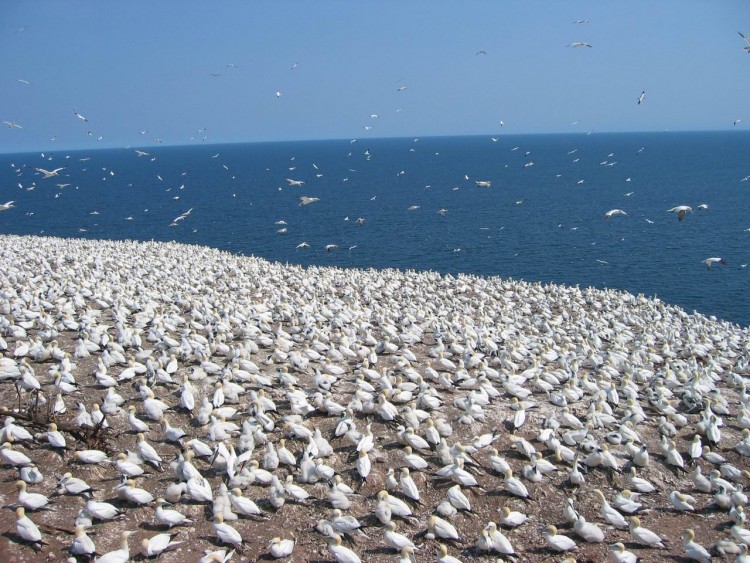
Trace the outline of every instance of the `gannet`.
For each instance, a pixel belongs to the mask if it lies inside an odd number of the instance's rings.
[[[677,213],[679,222],[685,219],[686,214],[693,211],[692,207],[685,205],[681,205],[668,209],[667,212]]]
[[[41,173],[44,175],[42,179],[52,178],[50,177],[58,176],[60,171],[65,169],[67,167],[60,167],[50,171],[40,168],[35,168],[36,171]]]
[[[715,264],[727,265],[727,261],[724,258],[718,257],[710,257],[703,260],[701,261],[706,264],[707,268],[710,269]]]
[[[544,530],[543,535],[548,547],[553,550],[560,552],[572,550],[577,548],[576,544],[572,539],[567,536],[559,534],[557,529],[554,525],[549,525]]]
[[[604,217],[605,219],[609,219],[614,216],[620,215],[624,216],[628,214],[624,211],[620,209],[612,209],[605,213]]]

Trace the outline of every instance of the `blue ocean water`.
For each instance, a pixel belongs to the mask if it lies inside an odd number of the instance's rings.
[[[0,214],[0,233],[39,234],[66,237],[176,241],[209,246],[283,262],[346,267],[418,269],[620,289],[656,297],[687,309],[750,326],[750,230],[750,179],[750,132],[663,133],[534,135],[385,139],[134,148],[65,152],[0,155],[0,202],[15,200],[15,207]],[[687,204],[694,209],[682,222],[666,209]],[[56,177],[45,179],[34,168],[51,169],[66,166]],[[708,269],[702,260],[714,255],[728,262]],[[605,220],[604,213],[617,207],[628,214]],[[300,194],[320,199],[308,205],[297,205]],[[173,220],[190,209],[190,214],[172,227]],[[475,181],[491,181],[491,188],[477,187]],[[287,178],[305,182],[297,187],[289,185]],[[150,153],[139,157],[135,148]],[[305,240],[310,248],[296,248]]]

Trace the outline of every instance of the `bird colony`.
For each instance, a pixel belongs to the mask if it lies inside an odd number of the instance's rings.
[[[748,330],[640,296],[620,292],[428,272],[357,270],[282,265],[192,245],[2,236],[0,247],[0,415],[0,472],[4,507],[0,552],[30,561],[46,558],[122,562],[141,557],[169,561],[237,561],[281,559],[300,561],[565,561],[708,560],[711,556],[746,562],[750,533],[746,513],[750,436],[750,344]]]

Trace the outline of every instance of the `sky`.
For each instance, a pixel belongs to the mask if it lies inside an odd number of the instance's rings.
[[[383,0],[379,2],[333,1],[148,1],[4,0],[0,4],[0,121],[0,152],[319,139],[488,134],[495,136],[534,133],[741,129],[750,126],[750,53],[738,31],[750,36],[750,1],[662,0],[594,1],[480,0],[469,2]],[[578,41],[592,46],[571,47]]]

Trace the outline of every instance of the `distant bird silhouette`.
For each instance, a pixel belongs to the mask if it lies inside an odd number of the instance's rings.
[[[567,46],[575,48],[583,47],[587,47],[591,48],[593,46],[592,45],[586,42],[575,42],[568,45]]]
[[[302,206],[310,204],[319,201],[319,198],[303,196],[299,196],[299,202],[300,200],[299,206]]]
[[[637,105],[640,105],[643,101],[645,98],[645,91],[642,91],[637,100]]]
[[[743,40],[744,40],[746,44],[744,48],[743,48],[746,52],[750,53],[750,37],[747,36],[740,32],[738,32],[738,33]]]

